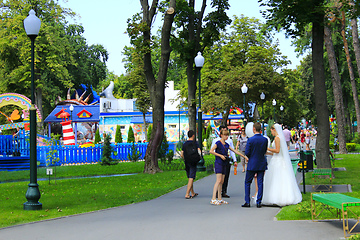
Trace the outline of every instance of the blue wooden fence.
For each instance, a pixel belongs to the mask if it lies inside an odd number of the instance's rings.
[[[37,159],[39,163],[38,167],[43,167],[49,165],[54,165],[49,162],[49,154],[53,153],[54,156],[60,160],[55,164],[58,166],[63,165],[86,164],[98,163],[101,159],[102,151],[102,144],[98,144],[93,147],[82,148],[76,145],[72,146],[57,145],[51,146],[37,146]],[[19,152],[21,157],[29,156],[29,142],[28,137],[24,134],[14,139],[11,135],[0,135],[0,162],[3,156],[3,160],[13,157],[15,150]],[[113,149],[112,158],[121,161],[130,161],[128,156],[132,151],[132,143],[122,143],[120,144],[112,144]],[[140,155],[140,159],[143,159],[145,155],[148,143],[135,143],[136,148]],[[169,150],[176,152],[176,142],[169,142]]]

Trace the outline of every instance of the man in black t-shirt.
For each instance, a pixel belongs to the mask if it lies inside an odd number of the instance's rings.
[[[186,152],[184,154],[184,149],[186,149],[186,146],[190,144],[194,144],[194,141],[199,152],[201,151],[199,145],[195,140],[195,133],[193,130],[189,130],[188,133],[188,140],[184,143],[182,148],[181,157],[184,158],[185,162],[185,168],[188,179],[188,182],[187,189],[185,197],[186,199],[190,199],[197,196],[198,194],[199,193],[195,193],[193,187],[193,183],[196,176],[196,170],[197,166],[195,165],[190,164],[190,160],[189,160],[187,155]],[[190,196],[190,191],[193,194],[191,195]]]

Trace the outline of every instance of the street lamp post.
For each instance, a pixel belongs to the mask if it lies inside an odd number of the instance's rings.
[[[265,95],[263,92],[260,94],[260,98],[262,101],[262,132],[264,136],[264,103]]]
[[[71,104],[69,108],[69,109],[71,113],[71,124],[73,129],[73,122],[72,119],[73,121],[72,116],[74,110],[74,106]]]
[[[202,153],[202,119],[201,100],[201,68],[203,67],[204,63],[204,58],[201,54],[201,52],[198,52],[198,53],[194,60],[195,61],[195,65],[198,70],[199,86],[199,94],[198,92],[199,97],[199,101],[198,118],[198,137],[199,145]],[[204,165],[204,161],[202,157],[197,166],[197,170],[200,171],[205,171],[206,169]]]
[[[246,114],[246,103],[245,94],[247,93],[248,89],[248,88],[245,83],[244,83],[242,87],[241,88],[242,94],[243,92],[244,100],[243,108],[244,118],[244,127],[246,127],[246,121],[247,123]]]
[[[38,186],[37,181],[37,141],[36,137],[37,131],[36,127],[36,123],[35,93],[34,76],[34,47],[35,39],[38,35],[40,29],[41,23],[40,19],[36,17],[34,10],[30,10],[29,15],[24,21],[24,28],[26,33],[31,41],[31,106],[29,110],[30,114],[30,182],[26,193],[26,197],[28,201],[24,204],[24,210],[42,210],[42,204],[38,202],[41,196]]]
[[[277,100],[273,99],[272,104],[274,107],[274,116],[273,117],[275,123],[275,111],[276,101]]]
[[[283,125],[283,112],[284,108],[281,104],[280,108],[281,114],[281,122]]]

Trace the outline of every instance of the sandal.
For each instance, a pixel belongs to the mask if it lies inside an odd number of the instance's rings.
[[[196,193],[191,197],[193,198],[199,195],[197,194],[199,193]]]
[[[222,204],[228,204],[228,202],[223,200],[217,200]]]
[[[214,199],[216,200],[211,200],[210,204],[215,205],[221,205],[221,204],[218,200]]]
[[[185,199],[190,199],[194,197],[190,196],[189,197],[185,197]]]

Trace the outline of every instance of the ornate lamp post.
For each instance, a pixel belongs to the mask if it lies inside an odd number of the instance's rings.
[[[41,23],[40,19],[35,15],[35,10],[30,10],[29,15],[24,21],[24,28],[27,34],[31,41],[31,106],[29,110],[30,112],[30,182],[26,193],[26,197],[28,201],[24,204],[24,210],[42,210],[42,204],[38,202],[41,196],[38,186],[37,181],[37,141],[36,136],[37,132],[36,127],[36,118],[35,97],[34,74],[34,47],[35,39],[38,35],[40,29]]]
[[[281,104],[280,108],[281,114],[281,122],[283,125],[283,112],[284,108]]]
[[[276,101],[277,100],[273,99],[272,104],[274,107],[274,116],[273,117],[275,123],[275,111]]]
[[[244,118],[244,128],[246,125],[247,120],[246,117],[246,103],[245,94],[247,93],[248,89],[248,88],[245,83],[244,83],[242,87],[241,88],[242,94],[243,92],[244,100],[243,108]]]
[[[201,68],[203,67],[204,63],[204,58],[201,54],[201,52],[198,52],[198,53],[194,60],[195,61],[195,65],[198,70],[199,86],[199,100],[198,119],[198,137],[199,145],[202,152],[202,119],[201,100]],[[200,171],[205,171],[206,169],[204,165],[204,161],[202,158],[197,165],[197,170]]]
[[[262,132],[264,136],[264,104],[265,94],[263,92],[260,94],[260,98],[262,101],[262,118],[261,116],[262,120]]]

